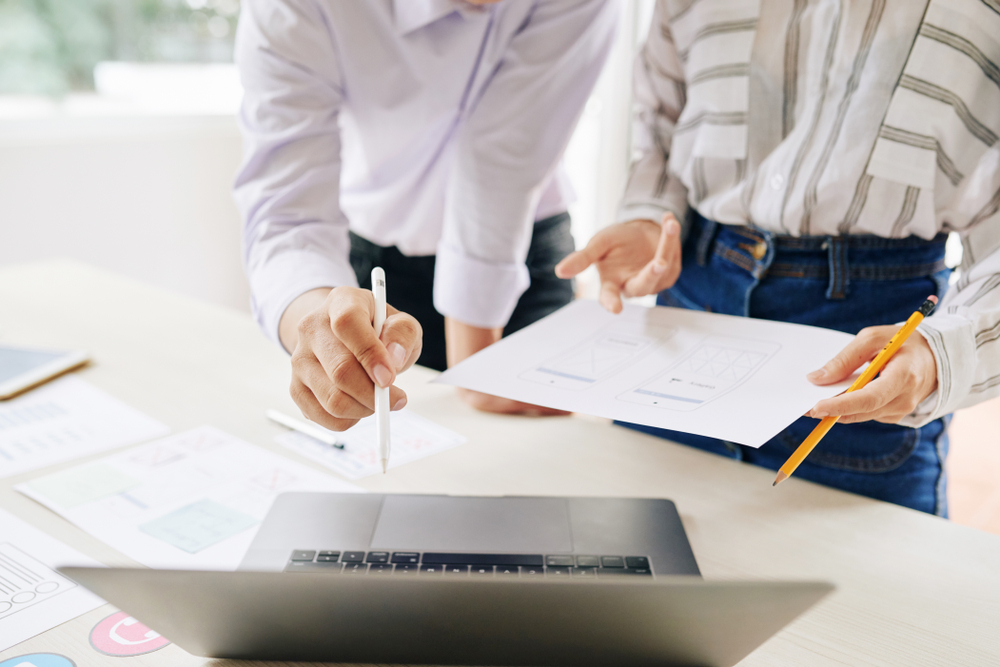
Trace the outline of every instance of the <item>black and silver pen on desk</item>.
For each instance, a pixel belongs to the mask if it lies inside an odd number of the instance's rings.
[[[335,433],[316,424],[291,417],[276,410],[270,409],[265,412],[267,418],[281,425],[304,434],[332,447],[343,450],[345,446]]]

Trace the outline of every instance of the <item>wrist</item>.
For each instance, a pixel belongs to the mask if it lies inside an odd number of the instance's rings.
[[[449,317],[445,317],[445,326],[447,362],[449,367],[453,366],[479,351],[500,340],[502,336],[502,328],[481,328],[464,323]]]

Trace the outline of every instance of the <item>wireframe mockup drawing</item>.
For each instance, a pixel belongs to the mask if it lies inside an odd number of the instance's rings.
[[[0,548],[0,620],[75,587],[75,583],[62,576],[49,567],[10,543],[1,543]]]
[[[707,336],[664,371],[652,379],[617,397],[620,400],[656,407],[684,411],[691,411],[727,393],[744,382],[781,348],[781,344],[750,339],[722,336]]]
[[[670,339],[677,331],[671,327],[646,325],[642,333],[637,333],[635,325],[613,324],[602,329],[568,351],[520,374],[521,379],[565,389],[584,389],[624,368],[654,346]]]

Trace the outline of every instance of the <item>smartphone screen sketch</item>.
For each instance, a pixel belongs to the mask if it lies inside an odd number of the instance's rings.
[[[744,382],[782,347],[777,343],[724,336],[708,336],[664,371],[642,385],[617,397],[621,400],[650,406],[683,411],[691,411],[727,393]]]
[[[518,376],[522,379],[564,389],[584,389],[617,372],[634,361],[653,346],[671,338],[676,330],[671,327],[646,325],[640,334],[635,327],[613,323],[569,350],[544,362],[538,366],[525,371]]]

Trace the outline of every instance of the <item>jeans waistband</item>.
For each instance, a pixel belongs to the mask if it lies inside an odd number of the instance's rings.
[[[699,264],[706,265],[711,254],[749,272],[759,280],[769,277],[828,281],[827,298],[842,299],[848,295],[850,280],[870,281],[907,280],[931,276],[945,269],[944,253],[947,234],[942,233],[929,240],[913,237],[894,239],[868,235],[794,237],[778,235],[753,227],[718,224],[695,213],[690,218],[691,226],[688,242],[695,244],[695,255]]]

